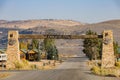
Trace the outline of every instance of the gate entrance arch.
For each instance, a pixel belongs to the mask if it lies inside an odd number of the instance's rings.
[[[20,61],[19,46],[19,38],[34,39],[43,39],[47,38],[52,39],[78,39],[93,38],[102,38],[103,41],[102,46],[102,58],[101,62],[102,60],[101,64],[102,63],[101,67],[103,68],[107,68],[114,67],[115,61],[114,53],[113,42],[113,32],[110,30],[106,30],[100,35],[47,35],[31,34],[19,34],[18,31],[9,31],[8,34],[8,41],[6,55],[7,53],[7,61],[6,66],[9,70],[9,68],[14,68],[14,62],[16,61]]]

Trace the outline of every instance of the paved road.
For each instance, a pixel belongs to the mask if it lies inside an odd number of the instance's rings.
[[[95,75],[94,75],[90,72],[88,66],[87,68],[86,62],[87,58],[83,55],[81,55],[78,57],[70,58],[68,59],[60,65],[54,70],[48,70],[40,71],[42,70],[37,71],[39,70],[29,71],[11,71],[12,75],[7,78],[3,79],[0,80],[120,80],[120,79],[118,79],[114,77],[102,77]]]

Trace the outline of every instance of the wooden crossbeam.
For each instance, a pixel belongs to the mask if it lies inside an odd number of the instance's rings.
[[[43,39],[47,38],[52,39],[79,39],[92,38],[102,38],[102,35],[47,35],[33,34],[19,34],[19,38],[32,39]]]

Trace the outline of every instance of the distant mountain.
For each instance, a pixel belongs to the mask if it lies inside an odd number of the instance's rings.
[[[0,24],[6,23],[8,21],[4,20],[0,20]]]
[[[37,27],[41,27],[39,26],[46,27],[52,27],[50,28],[55,27],[57,28],[67,26],[69,27],[70,26],[85,25],[83,24],[82,23],[70,20],[60,20],[48,19],[45,19],[41,20],[30,20],[16,21],[10,21],[0,20],[0,27],[9,28],[14,28],[27,29]]]
[[[86,25],[83,27],[82,27],[81,31],[84,31],[85,32],[90,29],[91,30],[92,30],[98,33],[99,34],[100,34],[105,30],[112,30],[114,35],[114,40],[118,42],[120,45],[120,35],[119,37],[120,33],[120,20],[109,20],[111,21],[106,21],[98,23]]]
[[[120,20],[111,20],[107,21],[101,22],[99,23],[106,24],[120,24]]]

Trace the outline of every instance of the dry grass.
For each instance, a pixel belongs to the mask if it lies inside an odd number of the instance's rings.
[[[13,70],[37,70],[35,69],[40,70],[44,70],[53,69],[62,62],[58,61],[50,60],[42,60],[39,62],[29,62],[25,60],[20,61],[22,62],[17,61],[14,63],[15,67]]]
[[[95,66],[91,68],[91,71],[95,74],[105,76],[111,76],[120,77],[119,70],[118,68],[112,68],[104,69],[103,67],[103,69],[98,66]]]
[[[42,60],[42,62],[35,62],[31,63],[33,69],[35,69],[46,70],[53,69],[61,63],[60,61],[55,61],[54,63],[54,60]]]
[[[98,60],[97,62],[93,61],[88,61],[87,63],[91,69],[92,73],[99,75],[106,76],[111,76],[120,77],[120,62],[116,62],[116,66],[114,68],[110,68],[104,69],[106,68],[101,68],[101,67],[100,63],[101,64]]]
[[[115,63],[115,66],[119,68],[120,68],[120,61],[119,61]]]
[[[14,62],[15,68],[16,69],[18,70],[23,69],[29,69],[30,67],[30,66],[27,60],[22,60],[20,61],[16,61]]]
[[[54,66],[46,65],[48,66],[42,66],[38,68],[41,70],[47,70],[54,69],[56,67]]]
[[[3,78],[5,78],[9,76],[11,74],[7,73],[0,73],[0,79]]]

